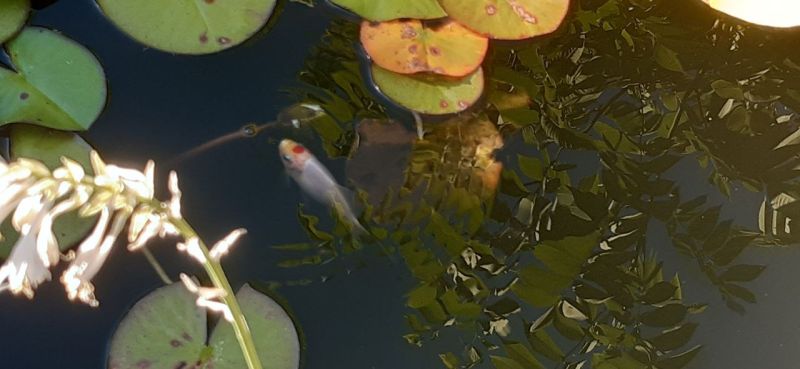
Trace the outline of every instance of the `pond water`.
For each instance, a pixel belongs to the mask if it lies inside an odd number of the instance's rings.
[[[367,189],[377,191],[403,177],[384,164],[393,156],[364,143],[369,136],[362,133],[361,154],[348,159],[324,153],[333,146],[321,129],[311,134],[285,129],[231,142],[178,161],[174,158],[201,144],[235,131],[249,122],[268,122],[308,93],[291,95],[287,90],[301,87],[297,76],[308,66],[335,62],[311,50],[321,44],[328,27],[340,27],[347,14],[320,4],[312,8],[286,1],[270,28],[239,46],[220,53],[203,56],[173,55],[138,44],[113,26],[90,0],[63,0],[35,13],[30,23],[56,29],[93,51],[104,67],[111,96],[100,118],[82,135],[109,162],[140,169],[147,158],[157,162],[157,178],[165,178],[171,168],[181,175],[185,215],[207,240],[217,240],[238,226],[250,232],[222,262],[235,287],[249,281],[267,281],[282,285],[275,290],[294,317],[303,337],[302,368],[444,368],[440,354],[451,352],[459,356],[470,346],[480,351],[479,367],[516,368],[488,358],[504,355],[503,340],[520,341],[521,321],[532,322],[546,310],[516,298],[521,311],[510,315],[512,333],[506,337],[486,332],[489,320],[498,320],[489,301],[480,306],[475,324],[462,317],[450,322],[429,323],[439,333],[424,332],[421,348],[408,343],[404,336],[415,332],[405,316],[420,314],[408,305],[408,294],[420,284],[402,254],[382,255],[381,245],[398,246],[389,239],[317,266],[281,267],[277,264],[296,256],[272,246],[309,242],[309,234],[298,218],[298,204],[304,204],[302,211],[320,218],[324,229],[334,224],[326,208],[315,203],[286,176],[276,142],[286,137],[306,144],[341,183],[353,187],[353,170],[378,183]],[[800,249],[789,247],[748,247],[732,264],[767,265],[767,270],[752,282],[742,282],[759,300],[755,305],[737,300],[747,310],[740,314],[727,307],[720,290],[699,267],[694,257],[678,252],[664,222],[654,217],[647,222],[645,255],[655,253],[667,281],[679,274],[683,304],[708,304],[708,309],[687,319],[699,324],[691,340],[673,355],[700,344],[704,348],[685,368],[795,368],[800,360],[800,322],[796,311],[800,301]],[[53,368],[70,369],[106,368],[109,339],[128,309],[140,298],[163,284],[142,255],[117,248],[96,279],[98,309],[68,302],[59,283],[41,285],[34,300],[0,295],[0,345],[5,353],[2,368],[21,369]],[[731,219],[738,228],[758,231],[758,215],[765,194],[747,189],[733,178],[730,196],[725,196],[708,180],[714,171],[699,165],[702,154],[688,150],[669,148],[683,157],[662,175],[674,182],[682,203],[705,193],[708,205],[722,205],[720,219]],[[523,129],[500,129],[505,143],[495,156],[511,172],[524,173],[517,155],[544,159],[542,151]],[[566,148],[558,160],[576,165],[562,170],[577,189],[579,179],[595,174],[601,166],[598,151]],[[573,218],[577,222],[555,226],[563,231],[541,232],[520,244],[534,251],[537,237],[564,238],[589,226],[608,237],[608,225],[584,221],[585,213],[577,216],[553,215],[551,222]],[[150,248],[173,277],[183,270],[202,275],[202,269],[174,250],[173,242],[157,241]],[[412,118],[382,97],[373,100],[388,107],[389,115],[402,122],[406,131],[374,138],[400,142],[393,149],[401,159],[409,155],[402,147],[415,136]],[[497,221],[481,216],[486,228],[475,233],[469,244],[477,250],[479,243],[500,247],[499,236],[515,220]],[[465,272],[465,257],[448,255],[442,246],[456,241],[434,230],[419,237],[440,257],[445,268],[454,262]],[[512,270],[540,264],[532,252],[509,257],[517,251],[503,254]],[[587,108],[596,110],[610,101],[623,82],[611,81]],[[510,274],[495,280],[476,269],[464,275],[481,275],[495,292],[511,281]],[[506,189],[513,181],[504,175],[499,186],[515,214],[519,197]],[[441,291],[465,287],[443,270]],[[515,43],[492,44],[489,57],[500,58]],[[560,349],[567,352],[576,343],[551,332]],[[442,210],[444,223],[461,224],[461,216]],[[759,167],[754,156],[732,159],[742,166]],[[445,124],[446,118],[426,118],[426,129]],[[435,203],[435,193],[404,201]],[[716,141],[715,145],[742,145],[744,141],[729,138]],[[791,193],[793,181],[783,178],[781,190]],[[548,367],[562,368],[567,364],[540,359]],[[373,118],[385,119],[383,109],[372,111]],[[600,122],[612,127],[614,113]],[[548,146],[549,156],[562,149],[557,146]],[[633,214],[632,207],[620,211],[619,216]],[[738,55],[747,70],[748,55]],[[717,220],[700,226],[713,230]],[[486,73],[504,73],[497,65]],[[651,90],[668,94],[668,86]],[[714,81],[697,78],[704,87]],[[800,49],[795,48],[795,61],[800,62]],[[574,300],[576,294],[565,291],[564,296]],[[426,175],[423,168],[409,175]],[[681,325],[675,321],[659,329]],[[632,311],[652,309],[638,305]],[[487,300],[502,300],[493,293]],[[357,47],[356,38],[345,43]],[[451,133],[443,141],[456,140]],[[796,116],[786,125],[797,124]],[[562,191],[560,201],[569,199]]]

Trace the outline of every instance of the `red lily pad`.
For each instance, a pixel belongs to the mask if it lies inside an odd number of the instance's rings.
[[[408,74],[427,72],[458,77],[466,76],[476,70],[482,62],[488,48],[488,39],[453,21],[448,21],[436,27],[428,27],[416,18],[378,23],[366,21],[362,23],[360,36],[363,46],[374,62],[383,68],[397,73]]]
[[[561,24],[566,15],[569,8],[570,0],[439,0],[442,6],[450,17],[479,33],[489,38],[515,40],[533,37],[550,33],[556,30]]]
[[[425,114],[437,115],[461,112],[473,105],[481,97],[484,87],[484,76],[482,68],[477,69],[469,75],[461,78],[442,76],[427,73],[410,75],[401,74],[390,71],[373,64],[372,69],[373,80],[383,94],[388,98],[400,105],[414,111]]]

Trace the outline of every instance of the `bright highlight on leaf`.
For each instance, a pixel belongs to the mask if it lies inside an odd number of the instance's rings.
[[[441,0],[440,3],[450,17],[481,34],[490,38],[515,40],[528,38],[551,33],[559,27],[566,15],[569,8],[570,0]]]
[[[28,16],[30,9],[30,5],[28,0],[4,0],[0,2],[0,43],[4,42],[14,35],[24,24]]]
[[[800,2],[793,0],[702,0],[713,8],[737,18],[753,23],[766,26],[786,28],[800,26]]]
[[[88,129],[104,108],[107,93],[105,76],[101,65],[91,52],[72,40],[56,32],[38,27],[28,27],[6,45],[14,71],[0,68],[0,125],[11,123],[29,123],[52,128],[77,131]]]
[[[429,74],[405,75],[391,72],[373,64],[372,73],[374,81],[382,93],[390,99],[402,106],[420,113],[436,115],[455,113],[465,110],[474,104],[481,96],[484,86],[484,77],[483,70],[479,68],[469,75],[462,78],[445,77]]]
[[[177,1],[149,0],[98,0],[99,6],[111,21],[136,40],[148,46],[165,51],[183,54],[211,54],[237,45],[248,39],[266,24],[272,14],[277,0],[199,0]]]
[[[370,21],[385,21],[403,18],[426,19],[434,19],[444,17],[447,15],[436,0],[331,0],[331,2],[337,5],[349,10]]]
[[[435,28],[431,28],[415,19],[378,23],[363,21],[361,28],[361,42],[374,62],[385,69],[402,74],[411,74],[419,72],[430,72],[444,75],[460,77],[470,74],[479,67],[485,56],[489,40],[453,21],[448,21]]]

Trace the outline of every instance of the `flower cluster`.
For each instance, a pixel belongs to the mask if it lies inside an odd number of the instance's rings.
[[[0,269],[0,291],[7,290],[14,294],[32,298],[37,285],[51,279],[51,269],[62,260],[70,262],[59,279],[66,289],[68,298],[97,306],[92,280],[101,268],[123,230],[127,227],[128,250],[134,251],[141,248],[155,236],[182,235],[175,223],[182,221],[180,201],[181,195],[176,174],[172,171],[169,178],[170,200],[163,203],[154,199],[154,163],[149,161],[142,172],[104,163],[96,152],[91,152],[91,165],[94,175],[87,174],[81,165],[68,158],[61,158],[61,166],[52,171],[40,162],[28,159],[19,159],[10,163],[0,160],[0,223],[11,217],[11,223],[19,235],[10,255]],[[62,255],[53,230],[54,221],[60,216],[75,211],[82,217],[98,217],[93,229],[74,251]],[[238,229],[216,245],[208,254],[216,261],[227,252],[233,242],[245,232]],[[183,249],[203,264],[207,261],[196,237],[192,236],[189,240],[179,244],[179,249]],[[209,291],[195,288],[206,300],[225,295],[223,291]]]

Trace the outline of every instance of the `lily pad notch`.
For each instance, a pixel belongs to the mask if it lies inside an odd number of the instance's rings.
[[[41,27],[27,27],[5,45],[5,49],[10,59],[13,70],[0,68],[0,125],[11,123],[28,123],[61,130],[78,131],[87,130],[103,111],[107,98],[107,88],[105,75],[102,66],[94,55],[80,44],[57,32]]]
[[[209,335],[207,324],[207,313],[195,304],[195,297],[180,282],[157,289],[137,302],[124,318],[112,338],[108,360],[108,369],[183,368],[243,369],[246,365],[231,325],[226,320],[220,320]],[[246,284],[239,291],[236,296],[246,318],[256,344],[256,349],[265,369],[299,369],[301,345],[298,332],[291,318],[284,308],[272,299]]]

